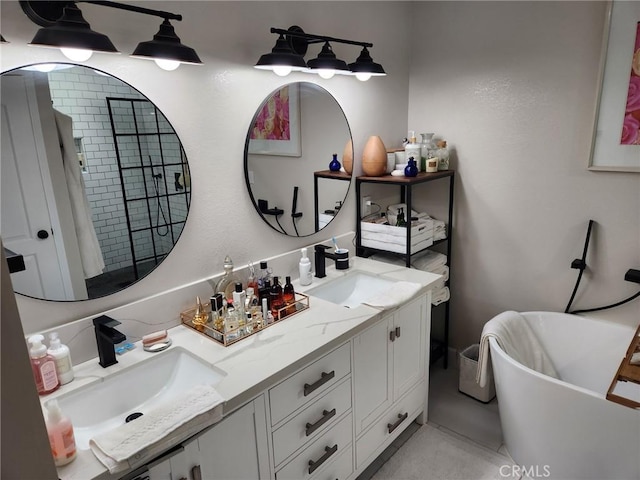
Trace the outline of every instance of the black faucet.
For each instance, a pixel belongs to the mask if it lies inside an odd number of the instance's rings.
[[[99,358],[99,363],[104,369],[117,363],[114,345],[126,340],[126,336],[114,328],[122,323],[106,315],[102,315],[93,319],[98,350]]]
[[[325,260],[327,258],[333,259],[335,263],[336,269],[348,269],[349,265],[348,260],[348,250],[344,249],[344,252],[337,253],[328,251],[331,247],[320,244],[314,245],[314,255],[315,277],[320,278],[326,277]]]

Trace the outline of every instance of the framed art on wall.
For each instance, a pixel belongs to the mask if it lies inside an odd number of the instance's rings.
[[[604,37],[600,79],[589,169],[596,171],[640,172],[640,2],[613,1],[609,3],[607,12],[608,20]]]
[[[282,87],[270,96],[256,115],[252,127],[249,144],[249,154],[256,154],[301,157],[300,110],[299,104],[300,98],[298,85],[293,84]]]

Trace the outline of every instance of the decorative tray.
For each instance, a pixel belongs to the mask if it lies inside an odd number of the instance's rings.
[[[270,324],[260,315],[253,315],[253,322],[244,322],[236,327],[225,329],[224,321],[217,315],[211,311],[210,303],[202,303],[200,309],[206,313],[205,319],[198,319],[197,314],[198,310],[197,306],[180,313],[182,323],[211,339],[225,346],[233,344],[265,329],[283,320],[309,309],[309,297],[304,294],[296,292],[294,302],[282,308],[272,312],[273,320]]]

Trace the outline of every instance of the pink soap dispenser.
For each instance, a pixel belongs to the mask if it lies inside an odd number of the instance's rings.
[[[60,385],[57,375],[55,361],[52,356],[47,354],[47,347],[43,345],[44,337],[40,334],[29,337],[28,341],[30,345],[29,353],[33,373],[37,388],[38,394],[43,395],[50,393],[56,390]]]
[[[46,427],[48,434],[51,449],[55,465],[60,466],[66,465],[75,459],[77,452],[74,434],[73,427],[69,418],[64,416],[56,400],[54,399],[47,402],[46,406],[47,412]]]

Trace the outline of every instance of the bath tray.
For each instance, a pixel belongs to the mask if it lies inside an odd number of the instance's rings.
[[[232,330],[224,331],[224,329],[215,328],[209,317],[209,322],[202,324],[193,322],[196,311],[196,306],[180,313],[182,323],[211,339],[225,346],[229,346],[253,335],[283,320],[309,309],[309,297],[301,293],[295,292],[294,303],[272,312],[274,316],[274,321],[269,324],[256,326],[249,332],[245,331],[245,327],[239,327]],[[206,311],[209,310],[210,304],[205,302],[202,306]]]
[[[619,382],[631,382],[640,385],[640,365],[634,365],[630,363],[632,355],[640,351],[640,325],[634,335],[624,358],[621,363],[611,384],[607,393],[606,398],[611,401],[633,408],[640,408],[640,402],[632,399],[615,394],[614,390]]]

